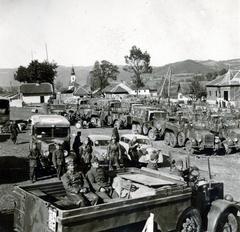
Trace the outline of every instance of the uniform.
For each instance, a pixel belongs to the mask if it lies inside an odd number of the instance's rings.
[[[29,156],[28,155],[29,160],[30,176],[30,180],[32,180],[32,182],[36,181],[37,179],[37,171],[40,155],[40,153],[38,149],[36,148],[32,150],[31,149]]]
[[[11,138],[14,144],[16,144],[18,132],[16,123],[12,123],[10,126]]]
[[[110,164],[109,165],[111,168],[112,164],[115,164],[118,169],[120,168],[119,161],[119,160],[121,156],[121,151],[119,143],[115,142],[117,143],[110,143],[108,149],[109,160]]]
[[[133,141],[131,141],[129,145],[129,154],[132,160],[134,166],[138,166],[139,160],[139,156],[137,148],[138,148],[139,144],[137,142]]]
[[[80,136],[82,135],[79,133],[78,133],[75,138],[73,144],[73,146],[72,147],[78,158],[79,154],[79,149],[82,144]]]
[[[89,185],[82,172],[66,172],[61,178],[62,182],[67,194],[67,196],[72,202],[80,207],[91,205],[96,205],[99,199],[97,195],[91,192],[90,193],[90,189]]]
[[[53,153],[52,162],[53,160],[54,167],[55,167],[57,171],[57,175],[60,180],[61,175],[64,173],[65,169],[65,159],[64,152],[62,148],[58,148],[60,149],[56,149]]]
[[[107,176],[105,171],[102,167],[94,168],[96,167],[91,167],[91,168],[87,173],[87,177],[96,193],[101,197],[104,199],[110,198],[109,196],[111,195],[112,189],[110,184],[108,180],[108,176]],[[105,192],[100,192],[102,187],[103,188],[105,189]]]

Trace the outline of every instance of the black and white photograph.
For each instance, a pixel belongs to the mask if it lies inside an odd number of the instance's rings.
[[[240,37],[240,0],[234,0],[0,0],[0,232],[240,232]]]

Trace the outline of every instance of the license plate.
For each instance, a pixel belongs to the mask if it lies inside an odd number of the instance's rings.
[[[50,207],[49,210],[48,225],[49,229],[55,232],[56,230],[56,224],[57,210],[53,208]]]

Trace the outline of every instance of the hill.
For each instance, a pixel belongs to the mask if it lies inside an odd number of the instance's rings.
[[[172,70],[174,80],[184,80],[193,76],[197,74],[207,74],[207,73],[221,70],[223,68],[228,68],[229,66],[233,69],[240,69],[240,59],[232,59],[230,60],[221,61],[207,60],[202,61],[194,60],[186,60],[173,63],[158,67],[153,67],[153,73],[151,74],[145,75],[145,79],[153,79],[160,78],[166,74],[170,65]],[[16,68],[11,69],[0,69],[0,86],[20,85],[14,79],[14,75]],[[81,85],[86,84],[89,73],[93,66],[74,66],[77,82]],[[70,79],[71,67],[64,66],[60,64],[57,70],[57,74],[56,81],[62,82],[64,86],[68,85]],[[127,72],[123,70],[123,66],[120,65],[119,68],[120,73],[118,77],[118,81],[123,81],[130,82],[132,74]]]

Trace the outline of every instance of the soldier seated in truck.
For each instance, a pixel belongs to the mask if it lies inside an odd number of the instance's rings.
[[[99,164],[99,161],[97,157],[93,157],[92,161],[91,162],[91,168],[87,173],[87,178],[90,183],[90,185],[94,190],[97,195],[103,200],[106,200],[111,198],[113,190],[110,181],[110,177],[103,167],[102,168]]]
[[[99,198],[95,193],[91,192],[90,187],[86,179],[81,171],[76,170],[77,166],[74,157],[68,157],[68,160],[66,161],[67,165],[67,172],[61,177],[62,183],[66,192],[68,199],[72,202],[79,207],[82,207],[94,205],[98,204]]]

